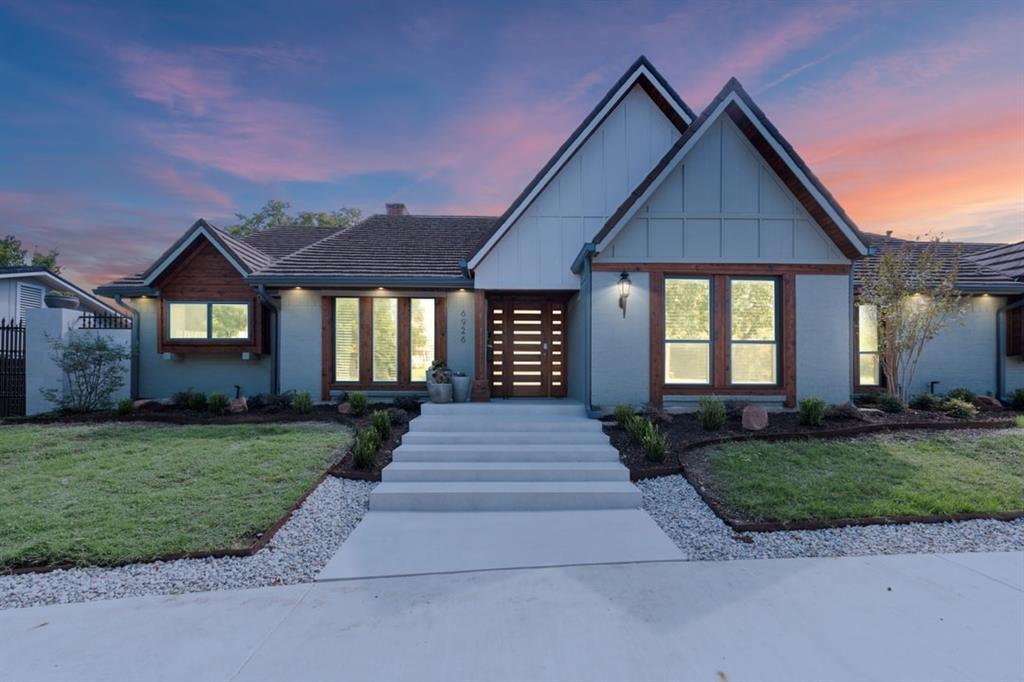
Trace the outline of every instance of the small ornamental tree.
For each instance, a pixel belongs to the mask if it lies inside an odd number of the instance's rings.
[[[113,406],[112,395],[125,384],[125,371],[123,363],[129,358],[129,353],[123,346],[114,342],[108,337],[71,333],[67,339],[53,337],[49,341],[53,359],[64,375],[64,385],[61,389],[49,388],[41,389],[42,396],[65,412],[87,412],[109,409]]]
[[[868,270],[858,298],[858,303],[873,305],[877,311],[879,360],[888,392],[905,402],[909,401],[916,369],[924,347],[951,322],[959,323],[968,301],[955,288],[958,275],[959,249],[947,254],[940,253],[940,239],[931,239],[926,242],[907,242],[882,254]]]

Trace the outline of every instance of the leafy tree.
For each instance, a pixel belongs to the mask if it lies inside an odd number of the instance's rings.
[[[0,242],[0,267],[17,267],[26,265],[27,252],[23,247],[21,242],[15,235],[7,235]],[[32,254],[31,265],[45,267],[55,274],[60,274],[61,269],[57,262],[59,251],[53,249],[46,254],[36,251]]]
[[[71,334],[67,340],[59,337],[49,339],[53,360],[65,375],[62,388],[43,388],[41,393],[45,399],[58,406],[62,411],[75,412],[87,412],[111,408],[113,404],[111,396],[124,385],[126,373],[124,363],[130,358],[128,350],[108,337],[79,334]]]
[[[55,249],[51,249],[48,253],[44,254],[39,252],[35,252],[32,257],[31,264],[34,266],[40,266],[45,267],[51,272],[56,275],[61,274],[61,268],[57,261],[59,255],[59,251]]]
[[[325,212],[301,211],[295,216],[289,214],[290,203],[272,198],[266,202],[261,209],[251,214],[235,213],[239,222],[226,228],[229,233],[236,236],[243,236],[279,225],[331,226],[344,227],[358,222],[362,215],[360,209],[343,207],[335,211]]]
[[[859,303],[873,305],[877,311],[879,357],[888,392],[905,402],[909,401],[917,365],[925,345],[952,321],[959,321],[968,303],[956,288],[958,272],[959,250],[945,256],[939,252],[940,239],[931,239],[927,243],[907,242],[893,250],[882,254],[868,272],[859,297]]]

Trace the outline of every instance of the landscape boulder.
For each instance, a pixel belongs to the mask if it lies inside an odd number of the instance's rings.
[[[836,404],[828,406],[826,410],[826,418],[831,419],[841,419],[865,421],[865,418],[860,409],[848,402],[843,404]]]
[[[247,399],[245,396],[230,400],[228,404],[228,412],[233,413],[240,413],[247,412],[249,408]]]
[[[162,401],[150,399],[141,399],[133,401],[133,410],[134,412],[160,409],[163,405]]]
[[[352,408],[350,402],[345,401],[338,404],[337,410],[338,414],[343,415],[348,415],[352,413]]]
[[[979,410],[986,411],[996,411],[1004,409],[1001,403],[998,399],[991,396],[983,395],[977,395],[974,400],[974,404]]]
[[[753,431],[760,431],[764,429],[768,426],[768,414],[765,408],[759,405],[746,405],[742,411],[742,425],[743,429]]]

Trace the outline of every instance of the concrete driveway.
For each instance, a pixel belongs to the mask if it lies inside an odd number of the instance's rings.
[[[327,582],[287,587],[87,603],[0,612],[0,680],[484,680],[781,680],[1024,680],[1024,553],[707,562],[670,562],[505,570]]]

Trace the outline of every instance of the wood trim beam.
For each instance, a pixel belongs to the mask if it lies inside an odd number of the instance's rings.
[[[796,306],[796,287],[795,274],[787,273],[782,276],[782,316],[781,320],[783,352],[782,363],[782,379],[786,397],[784,407],[796,407],[797,369]]]
[[[411,302],[409,298],[397,298],[397,337],[398,359],[397,365],[398,375],[398,383],[403,384],[411,383]]]
[[[665,372],[664,338],[665,322],[664,318],[665,312],[664,302],[665,298],[664,275],[660,272],[652,272],[649,277],[650,323],[650,360],[649,399],[654,407],[661,408],[663,404],[663,391]]]
[[[783,387],[773,386],[768,387],[760,386],[713,386],[701,385],[697,386],[683,385],[670,385],[664,385],[663,392],[667,395],[753,395],[757,396],[768,395],[774,395],[785,396],[787,390]]]
[[[447,362],[447,349],[448,351],[447,335],[446,299],[438,296],[435,300],[434,316],[435,314],[435,328],[434,332],[435,344],[434,353],[435,359],[445,359]]]
[[[726,274],[732,276],[754,275],[759,276],[779,276],[788,274],[837,275],[849,275],[851,265],[845,263],[841,264],[767,264],[745,263],[662,263],[618,262],[600,261],[592,263],[592,270],[602,272],[659,272],[665,275],[677,275],[690,274],[709,275]]]
[[[475,358],[474,369],[474,378],[471,395],[472,401],[486,401],[490,399],[490,385],[488,379],[486,346],[487,342],[487,302],[485,290],[474,290],[474,331],[475,341],[474,354]]]
[[[330,297],[321,297],[321,400],[328,400],[330,384],[334,376],[334,337],[333,333],[334,325],[334,299]]]
[[[729,276],[720,274],[713,277],[712,286],[712,357],[712,383],[716,390],[720,387],[725,387],[729,385],[729,347],[730,341],[729,318],[729,309],[730,293]]]
[[[360,385],[370,385],[372,381],[373,362],[372,341],[372,298],[364,297],[359,299],[359,322],[360,352],[359,371]]]

